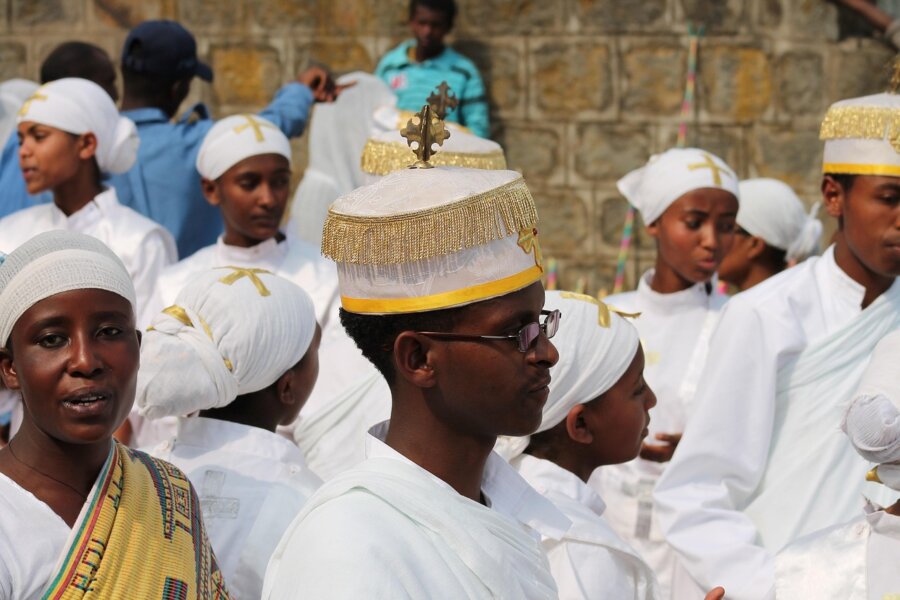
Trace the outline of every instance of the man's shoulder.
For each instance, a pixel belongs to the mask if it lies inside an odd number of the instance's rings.
[[[405,40],[392,48],[384,54],[378,64],[376,71],[382,71],[389,68],[398,68],[409,64],[408,50],[414,40]]]
[[[447,46],[443,54],[442,58],[446,60],[455,69],[465,73],[470,77],[480,76],[479,70],[473,61],[449,46]]]

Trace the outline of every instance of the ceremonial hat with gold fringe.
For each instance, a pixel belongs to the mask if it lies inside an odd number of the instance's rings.
[[[426,105],[403,132],[416,151],[410,155],[417,168],[408,168],[390,174],[371,185],[361,187],[338,199],[330,208],[323,232],[322,253],[337,262],[342,305],[349,312],[368,314],[388,314],[428,311],[464,305],[511,293],[538,281],[543,272],[537,234],[537,213],[532,197],[521,175],[512,171],[433,166],[433,144],[443,142],[449,133]]]

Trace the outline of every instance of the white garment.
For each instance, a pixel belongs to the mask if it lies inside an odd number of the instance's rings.
[[[5,145],[8,138],[16,131],[17,119],[17,114],[25,100],[33,94],[38,88],[40,84],[27,80],[14,78],[0,83],[0,145]]]
[[[289,441],[274,433],[252,426],[201,417],[180,418],[175,437],[150,450],[154,456],[173,463],[187,475],[197,490],[205,526],[220,568],[231,592],[236,598],[245,599],[259,598],[268,560],[285,530],[307,500],[321,484],[321,480],[309,470],[299,449]]]
[[[633,321],[640,335],[645,357],[644,378],[657,397],[658,403],[652,411],[647,444],[663,443],[653,439],[656,433],[682,433],[692,412],[694,391],[705,361],[709,337],[728,298],[715,290],[715,280],[709,284],[700,283],[680,292],[665,294],[654,291],[650,285],[654,272],[651,268],[640,279],[637,290],[607,297],[604,301],[610,306],[631,313],[638,312],[642,315]],[[656,519],[652,495],[655,484],[668,465],[637,458],[627,463],[604,466],[593,473],[590,483],[608,502],[606,517],[614,530],[641,553],[659,578],[663,597],[668,598],[675,564],[674,554],[665,542]]]
[[[517,598],[556,598],[556,589],[537,535],[559,539],[572,523],[522,479],[504,460],[492,452],[485,466],[482,490],[490,508],[460,495],[453,488],[374,437],[368,437],[367,461],[322,486],[289,528],[270,561],[262,598],[269,600],[296,598],[299,594],[312,598]],[[387,422],[373,429],[373,434],[382,437],[387,431]]]
[[[813,258],[731,299],[710,342],[709,359],[697,392],[696,409],[673,461],[657,486],[655,497],[660,523],[668,541],[679,552],[680,563],[703,589],[722,584],[734,600],[762,598],[773,585],[773,556],[782,546],[804,534],[847,520],[858,511],[866,467],[840,430],[841,416],[854,392],[875,343],[889,331],[900,326],[900,286],[896,284],[864,311],[860,308],[866,290],[837,266],[832,247],[820,258]],[[684,585],[695,593],[700,589],[685,576]]]
[[[885,600],[900,597],[900,571],[897,567],[897,558],[900,554],[900,518],[868,505],[867,514],[848,523],[837,525],[804,537],[791,544],[779,553],[775,559],[776,595],[777,599],[814,598],[818,600]]]
[[[36,235],[47,231],[64,230],[82,233],[98,239],[109,247],[121,259],[133,281],[137,300],[135,316],[139,328],[148,320],[146,310],[157,279],[165,266],[175,261],[177,257],[177,250],[171,234],[160,225],[118,202],[114,188],[107,188],[82,208],[68,217],[53,203],[33,206],[14,213],[0,220],[0,250],[8,253]]]
[[[531,486],[550,500],[573,524],[562,539],[545,539],[543,543],[561,600],[577,599],[654,600],[659,598],[658,583],[652,570],[637,553],[613,531],[603,516],[606,506],[600,496],[574,474],[550,461],[523,454],[513,459],[510,463]]]

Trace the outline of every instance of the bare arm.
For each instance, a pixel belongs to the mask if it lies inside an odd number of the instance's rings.
[[[858,13],[871,23],[874,27],[883,32],[887,29],[894,19],[891,15],[885,12],[872,3],[866,0],[833,0],[836,4],[844,6]]]

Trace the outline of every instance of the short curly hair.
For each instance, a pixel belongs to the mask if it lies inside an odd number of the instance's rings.
[[[412,19],[418,6],[424,7],[434,11],[444,13],[447,17],[447,25],[452,29],[458,10],[455,0],[410,0],[409,7],[409,19]]]

